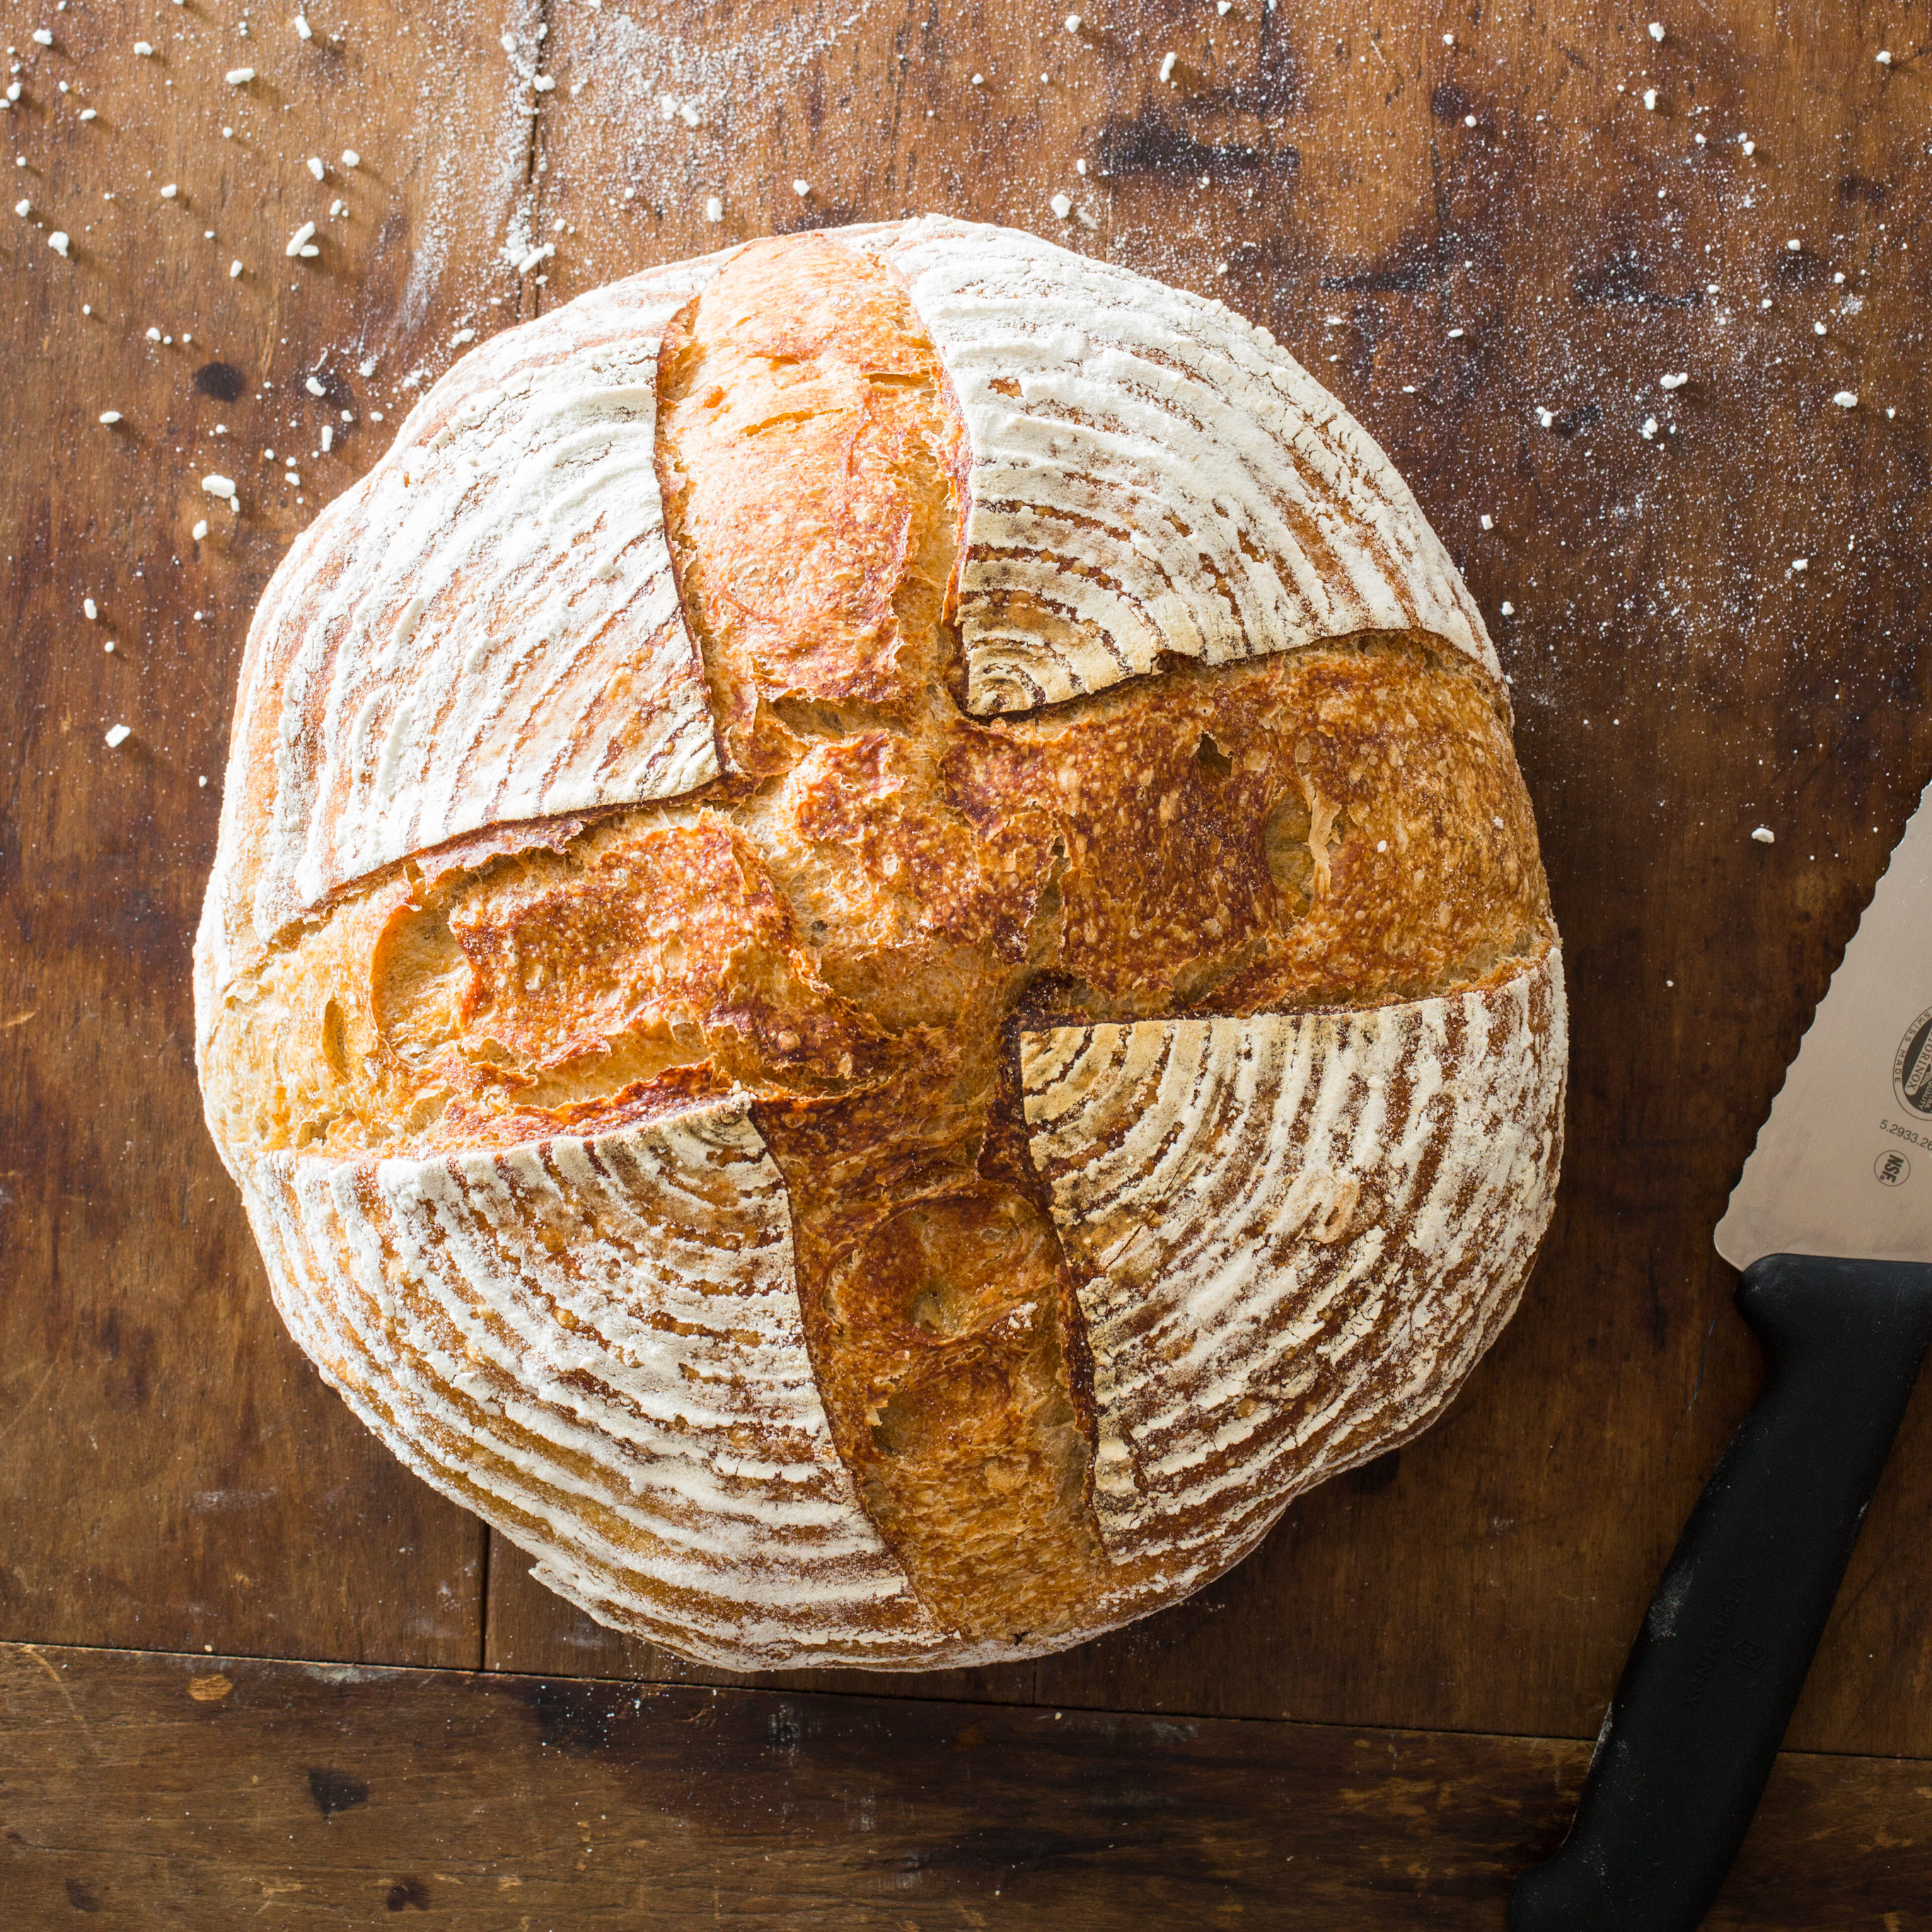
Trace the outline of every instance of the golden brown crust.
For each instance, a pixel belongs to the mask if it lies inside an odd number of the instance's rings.
[[[1504,696],[1479,665],[1419,634],[1367,636],[1211,668],[1184,660],[1094,697],[986,724],[962,710],[958,650],[947,618],[961,517],[963,435],[935,357],[902,291],[874,262],[811,238],[746,248],[668,334],[661,375],[659,472],[686,616],[701,652],[729,771],[694,798],[476,838],[376,878],[339,900],[241,973],[214,1024],[203,1070],[212,1118],[230,1150],[416,1153],[599,1131],[734,1088],[744,1092],[789,1192],[804,1330],[831,1431],[867,1510],[938,1623],[975,1639],[1089,1628],[1124,1576],[1102,1552],[1092,1514],[1093,1376],[1072,1272],[1027,1153],[1010,1030],[1016,1015],[1095,1022],[1374,1005],[1478,985],[1540,955],[1553,935],[1531,811],[1510,748]]]
[[[668,334],[663,354],[658,472],[680,590],[704,655],[728,758],[736,770],[759,776],[790,763],[787,706],[872,706],[902,722],[924,711],[936,680],[958,686],[957,640],[942,626],[958,546],[964,438],[933,349],[890,277],[819,237],[752,244]]]

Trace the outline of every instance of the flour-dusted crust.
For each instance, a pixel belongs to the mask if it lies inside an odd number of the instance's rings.
[[[1104,1545],[1118,1561],[1152,1560],[1166,1588],[1186,1590],[1257,1540],[1295,1492],[1408,1439],[1449,1400],[1511,1312],[1552,1210],[1560,1159],[1568,1033],[1560,955],[1556,950],[1498,986],[1359,1012],[1251,1016],[1064,1028],[1022,1036],[1022,1075],[1031,1150],[1076,1267],[1095,1367],[1095,1508]]]
[[[1368,629],[1429,631],[1498,670],[1481,615],[1406,484],[1363,427],[1266,333],[1213,302],[1009,229],[931,217],[855,236],[902,274],[958,398],[973,458],[960,579],[959,620],[968,660],[968,710],[980,716],[1062,700],[1150,670],[1163,653],[1195,656],[1212,664]]]
[[[466,356],[411,413],[382,459],[299,537],[273,578],[252,624],[239,695],[209,950],[218,986],[233,950],[264,941],[338,886],[454,836],[483,826],[685,793],[716,776],[719,766],[701,665],[679,606],[654,466],[658,355],[665,326],[717,273],[715,257],[637,277],[590,295]]]
[[[934,220],[752,244],[620,284],[479,349],[431,391],[370,476],[299,541],[263,600],[244,663],[220,844],[196,951],[197,1049],[210,1128],[242,1191],[288,1326],[335,1386],[410,1465],[534,1555],[540,1580],[604,1623],[728,1668],[832,1663],[912,1670],[1046,1654],[1162,1609],[1239,1560],[1298,1490],[1412,1435],[1448,1400],[1512,1309],[1550,1210],[1560,1144],[1564,1042],[1560,956],[1502,681],[1475,608],[1405,488],[1364,433],[1265,336],[1211,304],[1010,232]]]
[[[538,1559],[536,1574],[599,1619],[723,1665],[890,1660],[928,1648],[940,1638],[856,1502],[830,1436],[803,1343],[783,1183],[740,1102],[724,1101],[596,1138],[563,1137],[502,1152],[342,1162],[282,1153],[260,1156],[244,1177],[244,1195],[290,1330],[365,1421],[419,1474],[486,1517]]]

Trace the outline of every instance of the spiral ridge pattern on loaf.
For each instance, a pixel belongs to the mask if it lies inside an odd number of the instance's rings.
[[[1560,1159],[1567,1024],[1560,956],[1556,952],[1496,988],[1354,1012],[1149,1022],[1022,1035],[1022,1072],[1032,1151],[1071,1249],[1090,1270],[1078,1292],[1095,1361],[1096,1509],[1106,1547],[1119,1559],[1154,1555],[1175,1584],[1190,1582],[1262,1534],[1292,1495],[1408,1437],[1451,1397],[1514,1306],[1469,1290],[1480,1279],[1520,1280],[1548,1222]]]
[[[616,285],[558,310],[537,335],[512,331],[477,349],[411,413],[384,460],[321,514],[277,574],[255,616],[238,710],[238,734],[268,736],[274,749],[253,786],[224,801],[225,816],[266,784],[260,850],[237,855],[224,924],[248,926],[265,943],[333,890],[412,854],[482,826],[688,793],[720,770],[703,671],[681,610],[654,469],[658,356],[665,326],[716,274],[715,263],[692,263]]]
[[[342,1162],[281,1153],[260,1159],[244,1183],[251,1217],[269,1253],[279,1306],[294,1336],[371,1427],[438,1488],[482,1508],[542,1563],[544,1580],[592,1612],[719,1660],[866,1661],[938,1636],[856,1501],[827,1428],[803,1341],[783,1183],[741,1103],[725,1102],[597,1138],[560,1138],[506,1151]]]
[[[1428,630],[1497,670],[1482,616],[1401,477],[1363,428],[1269,337],[1221,304],[1012,230],[928,217],[864,239],[902,275],[958,395],[974,452],[959,609],[968,658],[969,710],[980,715],[1060,702],[1151,670],[1164,652],[1221,663],[1364,629]]]

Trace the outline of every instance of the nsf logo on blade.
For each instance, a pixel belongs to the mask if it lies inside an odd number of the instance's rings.
[[[1922,1118],[1932,1118],[1932,1009],[1927,1009],[1912,1023],[1895,1054],[1893,1072],[1894,1090],[1901,1105]]]

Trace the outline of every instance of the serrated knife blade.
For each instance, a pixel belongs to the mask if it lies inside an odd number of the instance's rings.
[[[1765,1351],[1765,1382],[1688,1520],[1625,1663],[1568,1836],[1552,1856],[1522,1874],[1510,1898],[1510,1932],[1694,1932],[1715,1897],[1754,1812],[1932,1336],[1932,821],[1928,790],[1914,812],[1790,1067],[1714,1236],[1719,1252],[1742,1270],[1735,1300]]]
[[[1932,813],[1922,795],[1809,1028],[1714,1234],[1718,1251],[1740,1270],[1768,1254],[1789,1253],[1912,1262],[1932,1262]]]

